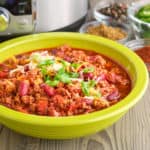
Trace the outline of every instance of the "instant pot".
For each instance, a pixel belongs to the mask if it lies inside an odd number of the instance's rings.
[[[71,30],[81,25],[84,20],[87,13],[88,7],[88,0],[0,0],[0,36],[18,35],[31,33],[36,32],[45,32],[59,30]]]

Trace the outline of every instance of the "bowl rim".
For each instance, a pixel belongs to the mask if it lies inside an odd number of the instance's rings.
[[[145,65],[141,59],[133,52],[126,47],[111,40],[96,36],[92,35],[76,33],[58,32],[54,32],[52,33],[42,33],[24,36],[7,41],[0,44],[0,52],[2,52],[9,48],[9,47],[21,44],[28,42],[32,40],[40,40],[49,38],[58,38],[56,37],[62,38],[66,37],[68,38],[81,40],[95,42],[114,49],[119,53],[123,54],[124,56],[129,58],[130,62],[134,65],[136,72],[136,78],[135,85],[131,92],[126,97],[116,104],[112,106],[105,109],[87,114],[79,115],[76,116],[58,117],[41,116],[35,115],[22,113],[8,108],[4,106],[0,105],[0,121],[4,123],[6,119],[9,120],[26,124],[42,126],[68,126],[81,125],[89,123],[91,123],[107,119],[118,115],[125,112],[135,104],[143,95],[148,85],[149,75],[148,77],[148,72]]]
[[[133,51],[135,51],[142,47],[144,47],[150,45],[150,39],[148,38],[142,38],[138,39],[134,39],[126,42],[125,45],[127,47]],[[148,43],[149,43],[149,44],[148,45]]]
[[[108,16],[98,11],[99,10],[102,8],[104,8],[110,5],[111,4],[113,4],[113,2],[111,1],[104,0],[106,1],[101,1],[97,3],[96,4],[93,9],[93,14],[95,18],[97,21],[108,20],[112,19],[112,17],[110,16]],[[103,7],[100,8],[100,7],[103,3]]]

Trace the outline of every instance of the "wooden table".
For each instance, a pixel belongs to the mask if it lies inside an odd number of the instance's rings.
[[[138,104],[128,112],[128,113],[112,126],[103,131],[97,133],[90,136],[85,137],[71,140],[44,140],[30,137],[26,136],[16,133],[5,127],[1,125],[0,126],[0,150],[150,150],[150,83],[147,91],[144,96]],[[96,2],[96,0],[91,1]]]

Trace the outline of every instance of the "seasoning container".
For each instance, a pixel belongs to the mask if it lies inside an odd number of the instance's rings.
[[[99,21],[108,20],[114,20],[118,22],[118,23],[122,23],[122,22],[126,23],[128,22],[127,15],[127,8],[128,6],[124,3],[114,3],[107,0],[105,1],[101,1],[97,4],[96,5],[94,9],[94,15],[95,19]]]
[[[147,67],[149,72],[150,72],[150,39],[136,39],[138,40],[133,40],[126,43],[125,42],[125,46],[126,46],[132,50],[143,60]]]
[[[140,39],[140,38],[144,39],[146,38],[150,38],[150,22],[147,20],[150,20],[150,0],[146,1],[142,0],[144,1],[138,1],[131,3],[131,5],[129,6],[127,11],[129,22],[130,23],[133,30],[133,32],[135,36],[136,39]]]
[[[84,24],[83,24],[79,30],[80,33],[84,33],[100,36],[113,40],[117,41],[118,42],[123,44],[123,43],[127,42],[130,38],[131,37],[130,32],[131,34],[129,27],[127,25],[123,25],[109,21],[97,22],[99,21],[90,21],[92,22],[88,22]]]
[[[137,18],[145,22],[150,23],[150,2],[149,4],[142,6],[135,15]]]

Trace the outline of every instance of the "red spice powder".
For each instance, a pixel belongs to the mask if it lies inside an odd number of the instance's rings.
[[[150,63],[150,46],[146,46],[146,47],[141,48],[135,51],[136,53],[137,54],[142,58],[145,63]]]
[[[150,46],[146,46],[144,47],[143,47],[135,51],[137,55],[139,55],[145,63],[149,63],[150,63]],[[148,69],[150,72],[150,66],[147,64]]]

